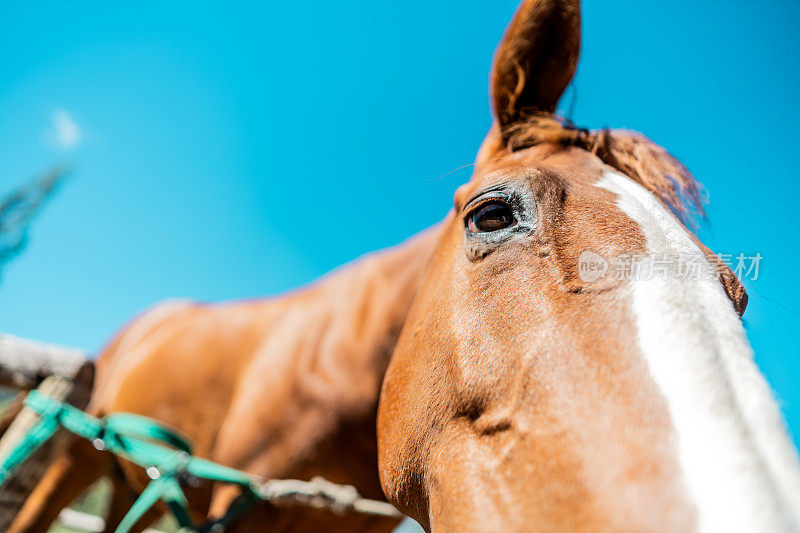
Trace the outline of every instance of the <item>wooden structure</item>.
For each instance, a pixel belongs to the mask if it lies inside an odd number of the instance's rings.
[[[0,333],[0,385],[20,391],[19,397],[7,407],[0,423],[2,434],[0,441],[0,462],[4,459],[20,438],[36,420],[36,414],[22,407],[22,395],[29,390],[38,387],[42,392],[82,409],[88,404],[94,377],[94,367],[87,354],[81,350],[28,340]],[[13,477],[0,490],[0,531],[5,531],[22,506],[25,500],[42,477],[50,461],[63,439],[58,434],[16,470]]]

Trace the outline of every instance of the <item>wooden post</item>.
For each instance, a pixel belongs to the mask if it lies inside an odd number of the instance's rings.
[[[37,386],[40,392],[81,409],[85,408],[89,401],[94,375],[94,365],[82,351],[30,341],[0,334],[0,383],[28,390]],[[21,508],[25,500],[42,478],[54,455],[58,451],[66,436],[64,431],[60,431],[19,466],[12,477],[0,488],[0,531],[5,531]],[[0,439],[0,462],[4,459],[38,418],[36,413],[16,402],[11,408],[19,411]]]
[[[88,360],[88,355],[83,351],[78,349],[34,341],[0,333],[0,384],[8,387],[26,390],[35,389],[47,376],[56,375],[71,379],[75,377]]]

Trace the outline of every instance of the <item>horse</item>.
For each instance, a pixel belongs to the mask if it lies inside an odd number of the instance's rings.
[[[494,122],[479,151],[470,181],[458,189],[385,375],[377,416],[380,482],[390,502],[431,531],[800,531],[800,465],[771,390],[753,360],[741,320],[747,301],[746,292],[731,270],[693,235],[692,226],[702,215],[703,190],[683,165],[644,135],[620,130],[585,131],[555,116],[557,102],[573,77],[580,53],[580,0],[526,0],[519,6],[495,54],[490,80]]]
[[[432,250],[437,230],[433,227],[398,247],[365,257],[310,286],[282,297],[206,305],[188,301],[167,301],[151,309],[122,329],[101,353],[95,363],[96,376],[87,411],[96,416],[122,411],[148,416],[171,426],[193,440],[195,454],[267,479],[324,477],[333,482],[353,485],[365,497],[384,500],[377,473],[376,414],[381,381],[390,356]],[[46,532],[63,508],[101,477],[110,477],[112,489],[105,531],[113,532],[149,479],[141,469],[93,446],[90,442],[74,437],[52,463],[11,525],[8,533]],[[311,508],[262,505],[225,529],[229,531],[352,531],[389,532],[398,525],[397,519],[347,513],[341,516]],[[193,520],[201,524],[204,518],[223,516],[239,492],[233,487],[205,483],[186,488]],[[139,532],[156,520],[166,509],[155,507],[135,525]]]
[[[748,297],[733,273],[686,228],[693,209],[702,210],[699,185],[679,162],[646,138],[630,132],[581,130],[554,116],[555,107],[577,66],[580,37],[578,1],[532,0],[522,3],[496,53],[492,74],[494,124],[478,153],[473,178],[456,192],[454,208],[444,222],[397,248],[365,258],[309,288],[277,299],[207,305],[185,302],[164,303],[125,327],[99,356],[89,412],[98,416],[120,410],[150,416],[176,427],[197,443],[197,454],[266,478],[324,476],[333,481],[354,484],[366,497],[386,498],[428,530],[581,530],[787,529],[798,523],[800,480],[797,457],[768,387],[753,362],[740,321]],[[57,458],[12,525],[11,532],[44,531],[66,504],[102,475],[112,478],[113,491],[106,529],[111,532],[147,479],[140,470],[76,439]],[[285,530],[388,531],[396,521],[262,506],[228,529],[236,531]],[[632,279],[618,268],[603,266],[605,259],[632,257],[640,267],[649,253],[700,265],[695,278],[683,279],[673,263],[664,274]],[[189,495],[195,517],[221,515],[236,495],[231,489],[204,484]],[[589,277],[581,266],[587,259],[606,269]],[[137,527],[141,530],[161,512],[155,509]]]

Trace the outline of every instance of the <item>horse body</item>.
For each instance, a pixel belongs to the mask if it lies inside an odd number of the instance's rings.
[[[309,287],[280,298],[209,305],[178,301],[163,303],[132,322],[109,345],[96,361],[97,377],[88,411],[99,416],[122,410],[151,417],[177,428],[195,443],[195,454],[266,478],[308,478],[318,476],[355,486],[364,497],[383,499],[376,470],[375,418],[381,379],[427,260],[436,232],[428,231],[399,247],[369,256]],[[111,531],[132,502],[131,488],[140,493],[149,479],[139,468],[124,462],[115,463],[83,441],[76,441],[70,454],[74,459],[36,489],[12,527],[12,531],[44,531],[68,498],[55,496],[69,493],[73,498],[100,475],[116,475],[116,495],[107,529]],[[253,512],[235,526],[238,531],[263,530],[317,531],[321,529],[391,531],[397,520],[351,515],[340,517],[316,509],[263,507]],[[191,493],[190,502],[196,518],[222,515],[237,493],[233,488],[202,485]],[[90,465],[105,465],[81,476],[75,471]]]

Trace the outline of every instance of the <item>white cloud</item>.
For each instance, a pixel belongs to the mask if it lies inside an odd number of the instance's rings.
[[[53,112],[52,119],[52,125],[47,136],[52,139],[59,148],[66,149],[74,148],[80,144],[82,136],[81,130],[67,111],[61,109],[57,109]]]

